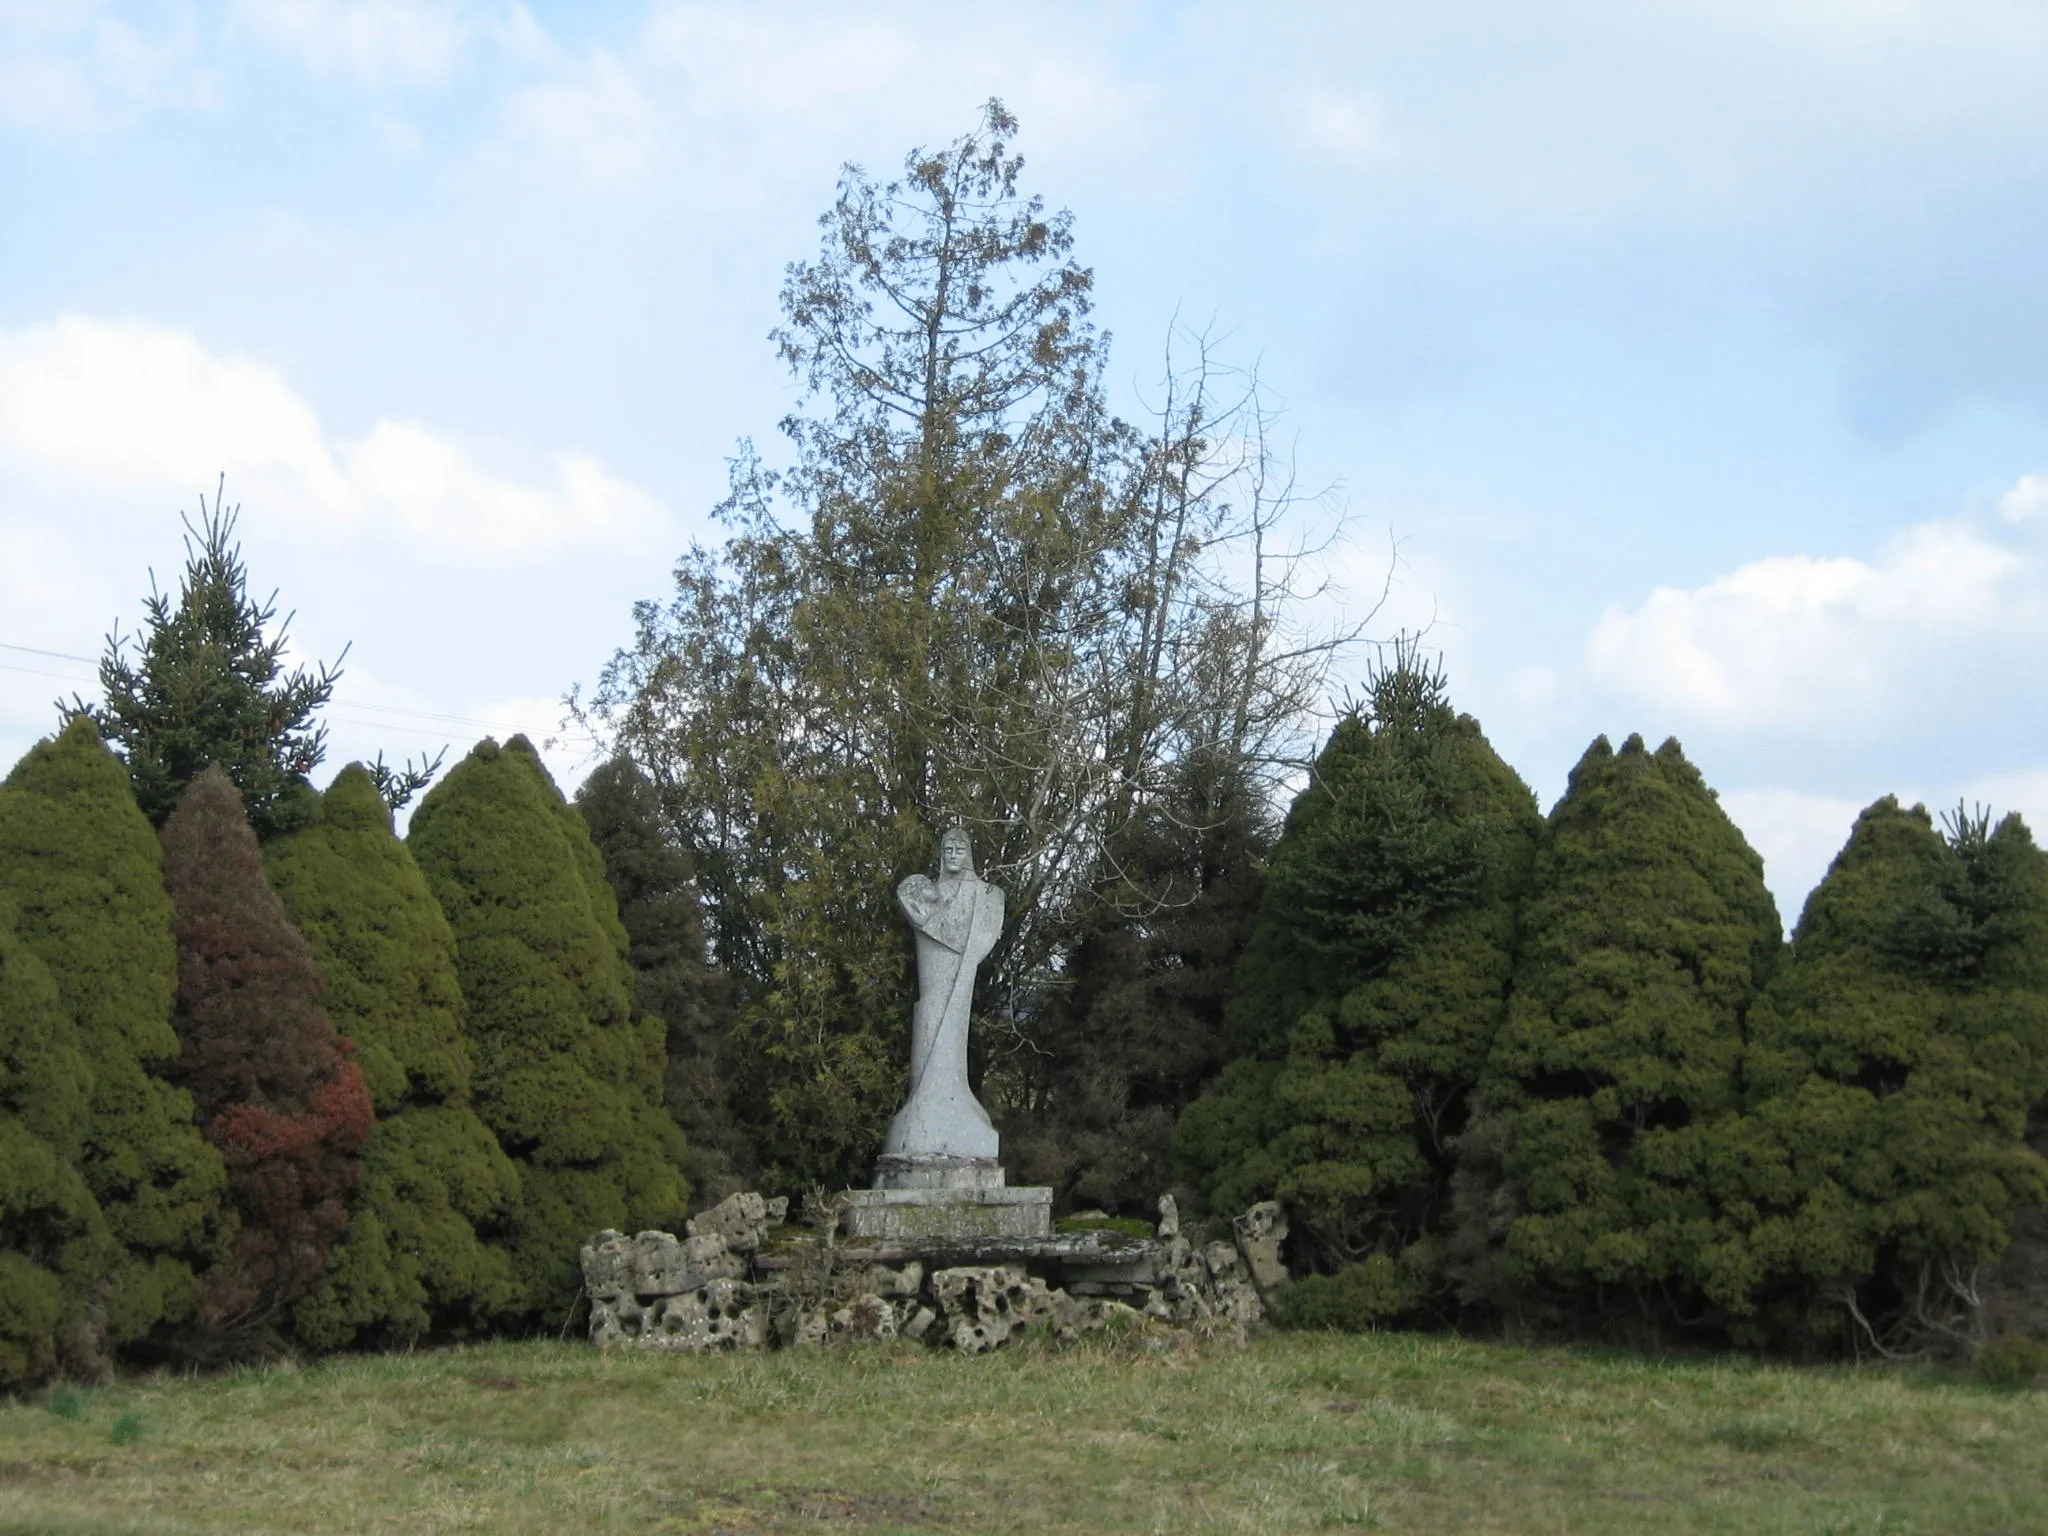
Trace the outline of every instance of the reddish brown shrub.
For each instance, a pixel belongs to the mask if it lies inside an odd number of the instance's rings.
[[[176,911],[180,982],[174,1021],[181,1043],[178,1079],[194,1095],[200,1120],[228,1167],[229,1197],[240,1223],[231,1249],[205,1275],[191,1349],[208,1354],[252,1352],[271,1344],[282,1311],[319,1281],[332,1245],[346,1229],[373,1115],[366,1085],[320,1005],[321,980],[310,949],[266,880],[258,845],[234,786],[220,770],[211,767],[195,779],[164,826],[165,877]]]

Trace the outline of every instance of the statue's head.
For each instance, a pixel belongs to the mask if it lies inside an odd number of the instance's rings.
[[[943,874],[971,873],[973,869],[971,845],[969,835],[964,827],[957,824],[946,829],[940,840],[940,869]]]

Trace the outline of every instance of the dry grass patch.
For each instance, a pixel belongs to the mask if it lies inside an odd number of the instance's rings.
[[[1787,1369],[1733,1359],[1661,1363],[1597,1352],[1519,1349],[1427,1336],[1288,1336],[1192,1357],[1100,1349],[964,1358],[909,1347],[728,1357],[601,1355],[582,1345],[527,1343],[246,1370],[201,1380],[162,1375],[0,1404],[0,1530],[11,1532],[719,1532],[1292,1532],[1345,1527],[1393,1532],[2014,1533],[2048,1530],[2048,1393],[2011,1394],[1922,1372]]]

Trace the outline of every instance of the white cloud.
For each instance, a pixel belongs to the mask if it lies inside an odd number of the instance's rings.
[[[2048,473],[2024,474],[2014,486],[2001,497],[1998,505],[2001,516],[2009,523],[2021,523],[2048,511]]]
[[[1668,711],[1671,719],[1738,728],[1835,725],[1867,716],[1897,690],[1924,682],[1931,666],[1953,664],[1957,645],[2016,639],[2040,630],[2044,612],[2041,563],[2024,544],[1958,520],[1918,525],[1891,541],[1875,560],[1780,555],[1756,561],[1693,590],[1660,588],[1634,610],[1615,605],[1604,614],[1588,644],[1587,668],[1596,685]]]
[[[1395,152],[1383,110],[1375,100],[1361,95],[1312,90],[1300,96],[1296,104],[1301,133],[1311,147],[1334,158],[1357,164],[1388,159]]]
[[[316,74],[342,76],[366,87],[434,85],[445,78],[456,65],[475,28],[465,6],[428,0],[241,0],[236,9],[243,28],[258,41],[295,57]]]
[[[224,471],[236,491],[258,491],[276,519],[322,535],[399,533],[426,551],[462,560],[524,561],[626,535],[661,520],[658,504],[583,454],[557,453],[549,474],[535,481],[495,473],[465,447],[414,422],[379,421],[360,439],[339,442],[326,435],[313,409],[273,368],[247,357],[212,354],[187,332],[75,315],[0,336],[0,471],[60,490],[161,492],[181,501]]]
[[[62,140],[89,139],[123,127],[151,110],[164,107],[204,107],[214,100],[214,77],[200,62],[192,26],[180,17],[157,35],[148,35],[111,7],[88,0],[66,5],[0,5],[0,121],[46,138]]]
[[[617,180],[646,167],[658,138],[655,114],[639,86],[614,55],[600,47],[581,60],[561,67],[549,79],[513,91],[506,104],[508,138],[520,149],[539,152],[541,158],[565,160],[598,180]]]
[[[1831,861],[1845,843],[1863,804],[1856,801],[1778,788],[1722,792],[1719,803],[1765,862],[1765,877],[1787,930],[1796,924],[1808,895],[1824,876]]]

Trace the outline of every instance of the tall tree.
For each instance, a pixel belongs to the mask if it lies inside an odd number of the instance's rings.
[[[92,1077],[89,1062],[47,969],[15,933],[12,901],[0,893],[0,1391],[30,1385],[59,1367],[102,1373],[108,1366],[105,1315],[119,1254],[98,1207],[74,1165],[87,1133]]]
[[[578,1296],[577,1246],[599,1229],[635,1230],[680,1223],[689,1203],[683,1136],[663,1108],[663,1025],[634,1015],[628,945],[597,849],[524,737],[482,742],[425,797],[409,825],[408,845],[455,933],[460,984],[468,1004],[477,1108],[521,1174],[521,1196],[508,1233],[525,1314],[554,1324]]]
[[[1009,889],[1012,921],[979,984],[981,1032],[1020,1018],[1001,1002],[1026,978],[1046,976],[1102,885],[1098,853],[1166,792],[1178,758],[1200,749],[1258,758],[1291,737],[1318,685],[1321,648],[1280,643],[1286,583],[1267,537],[1288,485],[1266,456],[1235,451],[1265,415],[1233,416],[1214,369],[1176,377],[1157,431],[1141,432],[1110,417],[1101,386],[1107,346],[1088,321],[1093,275],[1074,260],[1072,220],[1021,191],[1014,118],[991,101],[976,129],[942,150],[914,150],[894,182],[846,167],[817,258],[789,267],[775,341],[816,408],[784,420],[791,463],[775,472],[743,446],[721,514],[734,532],[721,551],[691,550],[677,566],[674,601],[636,607],[637,639],[605,669],[592,717],[656,779],[668,818],[694,858],[716,962],[735,979],[747,1071],[733,1090],[773,1182],[862,1179],[902,1087],[910,951],[889,899],[897,880],[932,858],[935,828],[957,818],[972,830],[979,865]],[[1225,577],[1241,541],[1249,580]]]
[[[293,923],[307,940],[324,979],[327,1015],[353,1044],[352,1060],[363,1074],[377,1119],[364,1150],[364,1183],[349,1226],[317,1288],[294,1308],[294,1332],[306,1343],[333,1348],[359,1338],[408,1341],[435,1330],[479,1328],[510,1307],[519,1289],[502,1233],[519,1196],[517,1172],[471,1103],[472,1067],[453,934],[416,863],[393,831],[390,810],[369,769],[351,763],[319,798],[308,825],[265,846],[264,866]]]
[[[265,879],[259,847],[235,787],[219,766],[208,766],[193,780],[164,826],[165,878],[174,908],[180,979],[173,1022],[183,1045],[177,1070],[228,1170],[228,1195],[240,1219],[231,1254],[202,1277],[199,1313],[186,1345],[200,1353],[239,1353],[269,1347],[288,1308],[320,1283],[332,1247],[347,1229],[374,1114],[363,1078],[320,1005],[321,980],[311,952]]]
[[[756,1166],[753,1150],[734,1120],[728,1098],[731,1044],[731,990],[727,979],[710,965],[690,856],[666,828],[654,783],[627,757],[614,757],[589,773],[573,801],[602,857],[628,939],[637,1011],[661,1020],[666,1032],[665,1103],[685,1134],[688,1150],[685,1169],[697,1202],[707,1205],[752,1185]]]
[[[151,584],[137,658],[130,661],[124,636],[111,635],[99,669],[104,702],[94,707],[75,702],[67,713],[87,715],[120,751],[133,778],[137,800],[152,823],[161,827],[198,772],[217,764],[241,793],[252,824],[263,838],[297,824],[306,816],[307,776],[324,756],[326,731],[313,717],[327,703],[341,674],[336,666],[284,669],[289,619],[274,628],[275,597],[260,603],[248,595],[247,573],[234,533],[240,507],[227,508],[219,491],[210,508],[202,496],[197,524],[187,519],[186,563],[176,604]]]
[[[1887,797],[1867,808],[1803,913],[1790,953],[1754,1014],[1746,1063],[1746,1113],[1723,1122],[1698,1162],[1719,1217],[1708,1290],[1740,1340],[1807,1348],[1828,1344],[1893,1353],[1962,1352],[1976,1345],[1986,1282],[2026,1208],[2048,1203],[2048,1160],[2026,1140],[2048,1092],[2048,863],[2019,818],[1956,813],[1943,837],[1925,810]]]
[[[220,1239],[226,1174],[220,1156],[195,1123],[191,1096],[172,1082],[180,1044],[170,1021],[179,970],[159,840],[137,806],[127,773],[88,721],[74,720],[57,737],[40,742],[13,768],[0,792],[0,889],[15,901],[21,942],[44,963],[78,1032],[93,1083],[85,1138],[76,1162],[124,1254],[108,1299],[107,1325],[115,1345],[139,1340],[161,1323],[184,1321],[194,1306],[194,1268],[208,1262]]]
[[[1289,1203],[1305,1257],[1323,1270],[1368,1260],[1403,1279],[1374,1293],[1410,1305],[1433,1283],[1456,1143],[1466,1124],[1470,1095],[1503,1022],[1519,908],[1541,823],[1532,793],[1490,747],[1475,721],[1451,708],[1442,673],[1404,644],[1370,676],[1365,708],[1339,723],[1294,808],[1273,859],[1265,902],[1240,968],[1228,1023],[1234,1059],[1214,1094],[1189,1107],[1176,1138],[1178,1161],[1212,1206],[1226,1211],[1276,1195]]]
[[[1670,1328],[1698,1307],[1711,1213],[1709,1198],[1689,1172],[1702,1131],[1737,1105],[1746,1017],[1782,945],[1782,929],[1755,855],[1674,739],[1652,752],[1633,734],[1617,753],[1602,736],[1584,754],[1550,817],[1524,914],[1513,995],[1477,1090],[1491,1114],[1477,1117],[1460,1141],[1459,1260],[1469,1296],[1536,1322],[1547,1318],[1599,1329]]]

